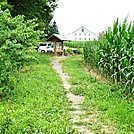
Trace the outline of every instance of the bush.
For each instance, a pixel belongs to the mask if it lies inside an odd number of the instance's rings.
[[[76,51],[77,54],[83,54],[83,48],[77,48]]]
[[[33,45],[37,45],[37,42],[41,33],[40,31],[35,31],[36,25],[34,21],[34,20],[25,21],[24,18],[24,16],[20,16],[12,17],[10,14],[9,10],[6,10],[4,11],[0,9],[0,66],[1,64],[0,69],[1,74],[0,79],[0,86],[1,84],[0,91],[0,95],[4,95],[5,91],[10,91],[8,90],[13,89],[13,82],[11,79],[12,71],[15,69],[19,69],[26,64],[32,59],[36,59],[35,58],[32,54],[31,56],[31,50],[30,50],[27,48]]]
[[[67,48],[66,52],[70,53],[74,53],[73,52],[72,48]]]

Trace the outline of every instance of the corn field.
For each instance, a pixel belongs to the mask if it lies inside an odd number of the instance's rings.
[[[82,48],[86,45],[84,44],[90,41],[85,42],[81,41],[70,41],[72,42],[65,41],[64,44],[66,46],[74,48]]]
[[[114,22],[113,27],[109,27],[108,29],[98,41],[91,41],[90,43],[86,43],[84,49],[84,59],[87,64],[89,63],[93,68],[96,68],[104,75],[110,80],[111,80],[115,83],[122,85],[125,92],[129,93],[133,93],[134,91],[134,23],[130,22],[129,24],[127,21],[127,19],[126,18],[122,24],[119,24],[119,23],[118,19]]]

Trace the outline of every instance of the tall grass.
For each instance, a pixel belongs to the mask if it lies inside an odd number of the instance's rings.
[[[124,91],[128,93],[129,93],[134,91],[134,23],[128,23],[126,18],[122,24],[119,24],[119,23],[118,19],[114,22],[113,27],[109,27],[107,31],[104,34],[102,38],[97,41],[94,41],[86,44],[84,50],[84,58],[86,62],[86,63],[90,63],[90,65],[97,67],[101,73],[105,74],[105,76],[114,82],[120,84],[124,86]]]

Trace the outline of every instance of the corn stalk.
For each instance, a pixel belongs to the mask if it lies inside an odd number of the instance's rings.
[[[93,41],[89,43],[86,44],[84,50],[84,58],[86,62],[86,63],[90,63],[90,65],[97,67],[101,72],[101,73],[105,74],[106,77],[111,80],[115,83],[123,85],[126,88],[124,88],[127,93],[134,92],[134,23],[128,23],[126,18],[122,24],[119,24],[118,18],[115,22],[114,21],[113,27],[109,27],[107,31],[104,34],[102,38],[95,42],[96,41]]]

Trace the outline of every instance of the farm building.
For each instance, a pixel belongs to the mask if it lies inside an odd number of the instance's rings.
[[[83,26],[73,32],[69,34],[69,36],[70,40],[75,41],[86,41],[93,40],[98,38],[98,36]]]
[[[47,40],[48,41],[52,41],[54,44],[54,54],[57,55],[59,54],[63,56],[64,54],[64,43],[62,42],[66,41],[70,41],[69,38],[64,35],[56,34],[54,34],[50,36]]]

